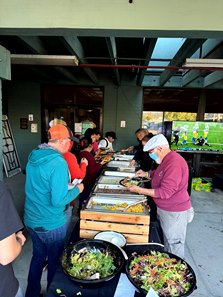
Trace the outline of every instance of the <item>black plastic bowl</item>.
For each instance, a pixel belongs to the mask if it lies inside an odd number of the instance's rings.
[[[191,295],[193,291],[197,288],[196,283],[196,276],[193,270],[189,264],[181,258],[173,254],[167,252],[161,251],[159,252],[169,255],[170,258],[174,258],[181,261],[181,262],[186,264],[188,268],[188,272],[187,275],[190,280],[191,284],[191,289],[190,287],[189,291],[184,294],[178,295],[180,297],[185,297]],[[140,285],[136,283],[130,274],[129,267],[130,264],[133,259],[138,256],[151,254],[152,250],[147,250],[147,251],[136,253],[133,254],[128,260],[125,267],[126,273],[128,278],[133,285],[139,290],[142,295],[146,296],[148,292],[140,287]],[[163,295],[158,295],[161,297],[163,297]]]
[[[120,249],[112,243],[101,240],[97,240],[96,239],[92,240],[82,240],[77,242],[73,244],[69,244],[64,250],[61,261],[61,263],[64,273],[76,284],[82,287],[96,287],[102,285],[106,282],[110,281],[112,279],[118,274],[120,273],[125,261],[124,257]],[[87,248],[88,251],[95,251],[96,248],[96,250],[105,251],[112,255],[114,260],[114,264],[116,268],[112,274],[106,277],[98,279],[93,280],[79,279],[73,276],[68,273],[67,268],[69,265],[73,265],[70,262],[71,255],[83,249],[83,248]]]

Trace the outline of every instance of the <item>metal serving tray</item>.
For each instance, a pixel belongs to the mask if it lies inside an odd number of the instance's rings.
[[[129,172],[113,171],[105,170],[103,173],[104,176],[113,176],[124,177],[122,178],[126,177],[130,177],[130,178],[135,176],[135,173]]]
[[[115,160],[124,161],[131,161],[133,159],[134,155],[130,155],[122,154],[124,155],[120,154],[114,154],[114,156]]]
[[[105,176],[103,175],[99,178],[98,183],[99,184],[110,184],[119,185],[119,183],[123,178],[123,176],[119,177],[121,176]]]
[[[122,212],[123,208],[121,207],[115,210],[109,210],[102,207],[107,206],[115,206],[115,205],[124,203],[131,204],[142,200],[145,196],[142,195],[137,197],[133,195],[124,196],[124,197],[120,195],[115,195],[112,197],[101,195],[92,195],[89,200],[86,206],[85,210],[93,211],[110,212],[118,212],[116,213]],[[144,214],[144,215],[149,213],[149,211],[145,205],[144,210],[144,212],[140,213],[136,213],[139,214]]]
[[[128,167],[130,165],[129,161],[109,161],[111,162],[107,163],[107,166],[112,167]]]
[[[142,195],[137,194],[139,193],[134,193],[130,192],[127,188],[121,185],[105,184],[97,184],[93,190],[93,193],[101,195],[103,194],[104,195],[114,196],[114,194],[127,195],[138,195],[140,197],[145,197]]]

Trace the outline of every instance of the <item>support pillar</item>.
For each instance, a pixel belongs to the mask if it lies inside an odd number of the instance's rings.
[[[199,121],[203,121],[204,119],[205,112],[206,106],[206,94],[205,90],[202,90],[200,94],[199,103],[198,105],[197,116],[196,120]]]

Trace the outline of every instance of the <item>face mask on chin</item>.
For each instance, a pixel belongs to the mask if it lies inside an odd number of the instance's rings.
[[[155,152],[151,152],[153,153],[149,153],[149,155],[157,164],[161,164],[161,160],[160,159],[156,154]]]

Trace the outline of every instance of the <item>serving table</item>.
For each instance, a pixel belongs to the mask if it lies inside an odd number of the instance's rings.
[[[121,232],[126,236],[127,244],[124,249],[129,257],[134,252],[138,252],[150,249],[163,251],[163,247],[161,244],[159,226],[150,221],[149,210],[145,207],[143,213],[131,213],[103,210],[93,203],[104,199],[107,202],[111,204],[112,200],[123,199],[123,201],[127,201],[141,199],[146,196],[131,193],[124,187],[119,185],[119,181],[123,178],[123,174],[119,174],[118,165],[117,161],[114,162],[110,164],[115,166],[113,167],[106,167],[107,170],[114,170],[114,176],[110,175],[113,173],[102,174],[98,179],[89,198],[88,204],[80,211],[80,219],[75,226],[70,239],[70,242],[75,242],[84,238],[94,238],[95,234],[101,231],[106,231],[111,230]],[[119,283],[120,275],[118,275],[111,280],[107,282],[102,286],[95,288],[81,288],[68,278],[62,270],[61,265],[60,264],[45,297],[111,297],[115,296],[116,289]],[[134,297],[140,297],[143,295],[135,291],[133,286]],[[123,267],[122,276],[125,275],[125,267]],[[124,167],[123,160],[119,163]],[[126,176],[128,176],[130,172],[126,172]],[[133,285],[127,280],[132,287]]]
[[[61,266],[59,266],[51,284],[46,295],[46,297],[86,297],[114,297],[115,295],[116,289],[119,282],[119,275],[107,282],[103,285],[99,287],[93,288],[82,288],[78,286],[71,280],[66,276],[62,270]],[[156,250],[163,251],[163,246],[159,244],[143,244],[139,245],[136,244],[132,245],[126,245],[125,250],[129,257],[133,252],[139,252],[150,249]],[[135,291],[133,297],[142,297],[143,295]],[[122,273],[125,274],[125,268],[124,266]],[[62,292],[57,294],[58,289]]]
[[[134,177],[135,173],[116,170],[116,171],[109,170],[106,168],[99,177],[90,196],[87,204],[80,212],[80,238],[93,239],[96,234],[101,231],[114,231],[121,232],[126,237],[127,243],[147,243],[149,234],[150,217],[148,205],[142,204],[140,209],[134,209],[133,212],[128,212],[116,206],[120,205],[136,203],[146,199],[146,196],[132,193],[128,191],[126,187],[119,184],[126,177]],[[129,164],[128,162],[120,161],[112,161],[108,163],[109,168],[119,168],[125,163]]]

